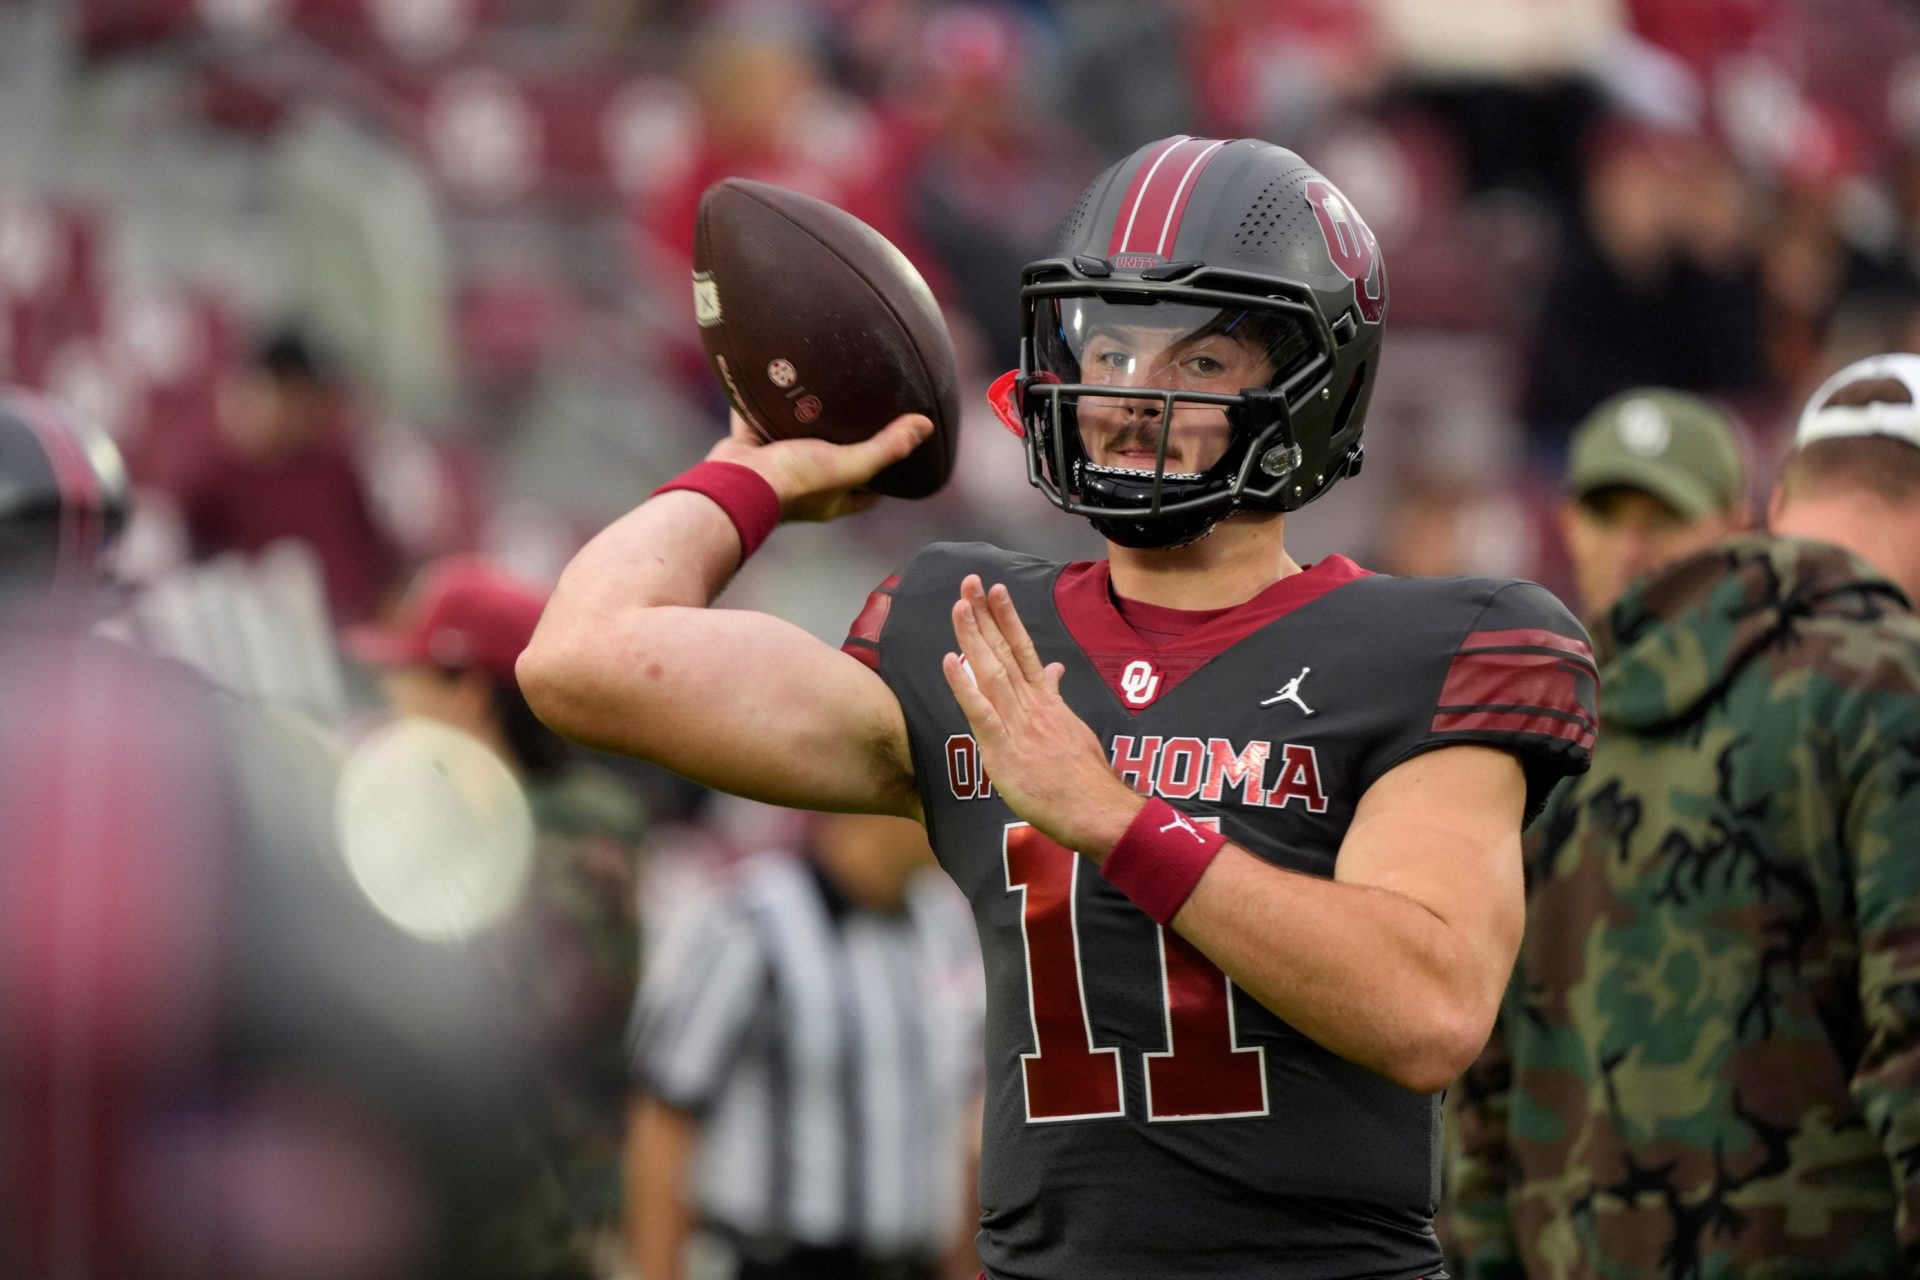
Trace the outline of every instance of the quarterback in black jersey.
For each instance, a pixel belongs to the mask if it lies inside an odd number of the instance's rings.
[[[858,486],[925,437],[925,419],[902,418],[866,444],[756,443],[740,423],[704,464],[599,535],[569,566],[519,672],[533,705],[558,729],[601,747],[650,758],[715,787],[781,804],[905,814],[924,821],[944,867],[971,899],[985,957],[989,998],[979,1251],[990,1280],[1433,1277],[1442,1265],[1433,1234],[1439,1094],[1486,1040],[1522,931],[1520,831],[1559,778],[1585,769],[1594,740],[1595,677],[1584,631],[1548,593],[1525,581],[1387,578],[1336,556],[1302,567],[1284,549],[1285,516],[1356,472],[1389,299],[1378,243],[1341,192],[1293,153],[1264,142],[1174,137],[1144,147],[1098,177],[1066,219],[1057,252],[1024,272],[1022,363],[990,392],[1000,417],[1025,443],[1029,479],[1064,511],[1089,518],[1110,544],[1106,560],[1065,566],[983,545],[930,546],[871,596],[840,653],[767,615],[705,609],[775,518],[829,518],[859,505]]]

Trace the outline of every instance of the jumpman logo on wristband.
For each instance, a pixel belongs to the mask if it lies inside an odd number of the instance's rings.
[[[1176,812],[1173,820],[1159,828],[1159,832],[1163,834],[1173,829],[1178,828],[1189,834],[1198,842],[1204,843],[1205,839],[1184,815]]]

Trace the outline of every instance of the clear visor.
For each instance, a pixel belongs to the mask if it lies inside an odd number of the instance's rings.
[[[1071,396],[1082,449],[1094,465],[1129,471],[1155,471],[1164,445],[1166,475],[1203,474],[1226,454],[1232,432],[1226,412],[1233,396],[1273,386],[1311,360],[1313,345],[1302,325],[1288,314],[1262,307],[1232,308],[1152,301],[1113,301],[1090,297],[1070,296],[1038,300],[1032,342],[1036,371],[1043,379],[1084,387]]]

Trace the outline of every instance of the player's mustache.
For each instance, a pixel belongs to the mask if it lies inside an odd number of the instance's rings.
[[[1151,423],[1145,423],[1116,430],[1108,439],[1106,447],[1109,452],[1139,452],[1156,453],[1160,448],[1163,433],[1157,420]],[[1177,451],[1169,439],[1167,453],[1169,458],[1176,457]]]

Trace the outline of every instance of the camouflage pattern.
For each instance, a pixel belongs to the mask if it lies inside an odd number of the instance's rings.
[[[628,788],[600,766],[580,763],[528,789],[538,840],[534,869],[520,907],[497,934],[476,945],[521,1021],[523,1038],[540,1079],[533,1105],[500,1124],[501,1141],[513,1147],[513,1185],[501,1188],[502,1211],[479,1228],[470,1250],[473,1276],[505,1280],[590,1280],[618,1247],[622,1204],[620,1174],[628,1090],[626,1035],[638,973],[636,850],[644,830],[643,810]]]
[[[1591,772],[1564,787],[1527,835],[1529,928],[1494,1042],[1463,1083],[1452,1172],[1452,1227],[1457,1255],[1471,1277],[1863,1278],[1913,1274],[1920,1263],[1920,622],[1894,586],[1837,548],[1754,535],[1730,540],[1639,583],[1594,632],[1602,676],[1600,740]]]

